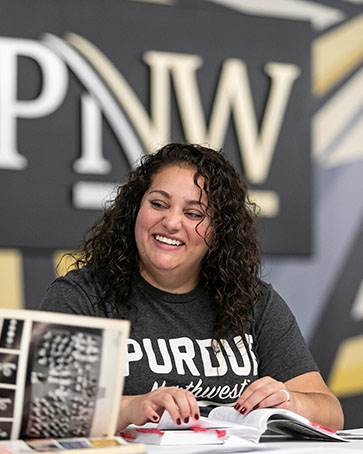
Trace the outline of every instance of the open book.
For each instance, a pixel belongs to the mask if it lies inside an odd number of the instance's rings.
[[[242,434],[242,427],[245,432],[244,437],[255,441],[259,441],[260,437],[267,431],[274,433],[281,434],[297,438],[305,438],[321,440],[327,440],[344,441],[344,439],[337,434],[336,431],[313,422],[302,416],[286,409],[257,409],[244,416],[237,411],[230,407],[217,407],[211,411],[207,419],[214,421],[220,421],[240,425],[240,434]]]
[[[120,400],[122,391],[127,338],[129,334],[129,321],[124,321],[27,310],[0,310],[0,440],[18,440],[12,444],[23,444],[19,439],[34,439],[45,438],[49,439],[111,437],[115,435]],[[89,448],[96,447],[97,444],[89,444]],[[140,449],[129,452],[144,452]],[[118,444],[124,446],[126,442],[122,441]],[[50,447],[54,440],[48,441]]]
[[[144,443],[166,445],[223,443],[228,437],[235,436],[250,442],[258,442],[263,434],[267,431],[297,438],[306,438],[319,440],[346,441],[334,431],[312,422],[306,418],[288,410],[280,409],[257,409],[245,416],[230,407],[217,407],[210,412],[208,418],[202,417],[198,420],[190,420],[187,424],[183,423],[179,426],[174,423],[169,414],[165,412],[158,424],[148,424],[142,427],[128,427],[121,435],[128,439]]]

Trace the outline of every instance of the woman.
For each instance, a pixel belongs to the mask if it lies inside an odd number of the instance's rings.
[[[40,309],[106,317],[129,318],[132,327],[130,336],[124,396],[121,402],[119,421],[120,430],[131,423],[142,424],[148,421],[158,421],[165,408],[177,423],[199,418],[199,410],[205,414],[215,405],[233,405],[236,411],[246,414],[256,407],[276,407],[289,409],[323,425],[337,429],[342,427],[343,417],[339,402],[326,386],[306,346],[292,314],[277,293],[259,278],[260,259],[256,239],[254,205],[249,202],[246,185],[222,153],[197,145],[169,144],[153,155],[145,157],[139,167],[129,175],[128,183],[120,187],[114,202],[95,225],[84,243],[77,263],[78,269],[56,280],[49,289]]]

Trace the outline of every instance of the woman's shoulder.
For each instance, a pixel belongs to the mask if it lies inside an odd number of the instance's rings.
[[[274,288],[271,284],[266,282],[262,280],[259,280],[257,291],[257,297],[254,308],[254,316],[255,322],[267,316],[268,316],[273,318],[292,314],[287,304],[284,300]]]
[[[43,300],[39,308],[42,310],[47,310],[86,315],[98,315],[95,310],[97,300],[100,293],[100,287],[95,277],[88,267],[85,266],[79,269],[72,270],[63,276],[58,277],[51,283]]]
[[[257,294],[256,305],[258,305],[266,303],[266,301],[270,299],[274,292],[275,292],[271,284],[261,279],[259,279],[257,285]]]
[[[82,266],[84,267],[73,269],[68,271],[65,275],[57,277],[54,282],[60,282],[60,281],[72,283],[81,287],[86,287],[93,288],[99,286],[98,282],[97,277],[91,270],[89,266]]]

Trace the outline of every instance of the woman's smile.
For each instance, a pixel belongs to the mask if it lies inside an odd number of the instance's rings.
[[[156,241],[164,245],[175,246],[179,247],[184,245],[185,244],[181,241],[177,239],[164,236],[165,235],[161,235],[155,234],[157,235],[153,235]]]

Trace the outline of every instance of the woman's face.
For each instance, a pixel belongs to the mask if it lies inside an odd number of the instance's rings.
[[[204,192],[200,201],[200,190],[194,183],[193,179],[195,172],[195,168],[174,165],[163,168],[154,176],[150,187],[143,196],[135,225],[135,238],[140,257],[140,271],[145,280],[158,288],[179,293],[190,291],[195,287],[199,279],[202,260],[207,251],[206,237],[209,225],[209,219],[206,215],[207,203],[207,198]],[[198,182],[203,188],[203,180],[201,176]]]

